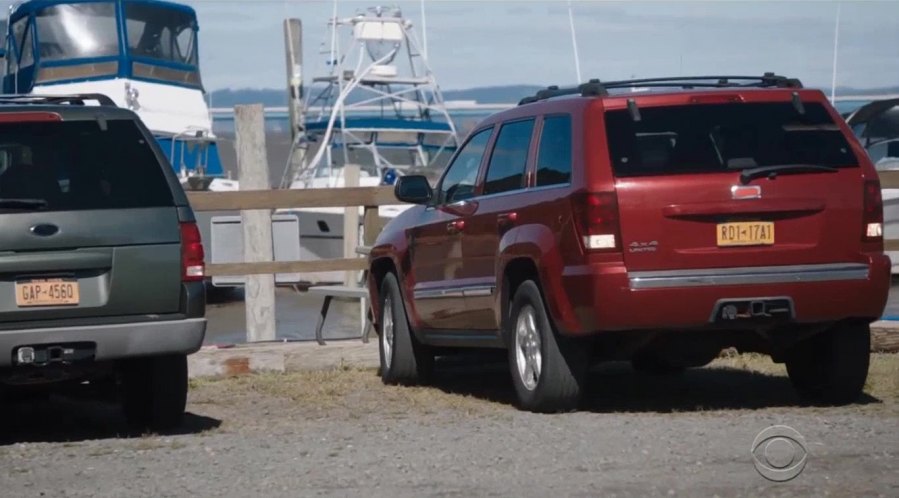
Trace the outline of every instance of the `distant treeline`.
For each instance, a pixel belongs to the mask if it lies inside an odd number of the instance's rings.
[[[534,85],[505,85],[507,86],[482,87],[460,90],[443,90],[444,100],[469,100],[484,104],[515,103],[524,97],[533,94],[542,87]],[[241,104],[261,103],[268,107],[282,107],[287,105],[286,96],[286,89],[223,89],[211,92],[212,106],[217,108],[230,107]],[[837,87],[837,95],[870,95],[899,94],[899,86],[893,87],[861,89],[845,87]],[[821,89],[828,93],[830,89]]]

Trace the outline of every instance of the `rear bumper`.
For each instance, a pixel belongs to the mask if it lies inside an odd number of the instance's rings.
[[[16,348],[23,346],[52,345],[81,342],[96,344],[95,360],[100,361],[142,356],[169,354],[189,354],[197,351],[203,343],[206,327],[206,318],[191,319],[157,322],[126,323],[122,324],[5,330],[0,331],[0,368],[12,366]]]
[[[712,326],[712,312],[721,300],[786,297],[792,300],[795,323],[825,323],[851,318],[877,319],[885,307],[890,285],[890,260],[886,255],[871,255],[867,264],[851,263],[768,267],[689,270],[629,273],[622,265],[586,265],[566,268],[561,277],[560,291],[563,296],[553,310],[561,329],[570,334],[641,329],[694,329]]]

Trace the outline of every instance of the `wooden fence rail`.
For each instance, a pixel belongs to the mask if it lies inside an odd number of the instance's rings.
[[[228,192],[187,192],[189,201],[194,211],[221,211],[263,209],[284,209],[364,206],[363,223],[364,244],[369,246],[373,243],[381,229],[381,222],[378,212],[378,206],[399,204],[391,187],[349,187],[344,188],[280,190],[255,190]],[[223,276],[280,273],[309,273],[339,271],[357,271],[366,269],[365,258],[336,258],[311,261],[276,261],[208,264],[206,270],[207,276]]]
[[[192,191],[187,193],[192,208],[197,211],[308,208],[364,206],[365,243],[369,245],[373,242],[380,230],[380,220],[377,214],[377,206],[400,203],[394,196],[393,187],[354,187],[334,189],[258,190],[227,192],[202,192]],[[273,273],[308,273],[332,271],[356,271],[365,269],[366,264],[364,258],[337,258],[312,261],[285,261],[273,262],[209,264],[206,273],[211,276],[262,274]],[[881,187],[899,189],[899,171],[885,171],[880,173]],[[885,250],[899,251],[899,239],[889,239],[885,241]]]
[[[197,211],[265,209],[304,208],[339,207],[366,206],[373,207],[400,203],[394,196],[393,187],[351,187],[336,189],[291,189],[269,190],[252,190],[228,192],[188,192],[188,197],[192,208]]]

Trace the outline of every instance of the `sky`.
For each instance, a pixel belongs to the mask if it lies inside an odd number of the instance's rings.
[[[608,80],[637,77],[708,74],[760,74],[768,70],[802,79],[806,86],[830,87],[833,65],[836,16],[840,9],[839,40],[837,58],[837,85],[861,88],[899,86],[899,1],[855,1],[829,2],[801,1],[636,1],[572,1],[582,77]],[[570,84],[577,81],[566,0],[521,1],[425,0],[429,62],[442,88],[455,89],[512,84]],[[301,18],[304,28],[304,57],[306,74],[323,68],[324,57],[318,53],[327,37],[327,23],[333,8],[332,0],[181,0],[197,9],[200,26],[201,69],[207,91],[225,88],[282,88],[286,84],[282,20],[287,17]],[[421,4],[419,0],[380,2],[401,7],[421,35]],[[338,15],[345,18],[379,2],[338,1]]]

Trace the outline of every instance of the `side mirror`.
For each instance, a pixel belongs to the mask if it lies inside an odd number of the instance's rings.
[[[411,175],[407,176],[400,176],[395,183],[395,196],[401,201],[414,204],[425,204],[429,202],[433,195],[432,189],[426,177],[422,175]]]

